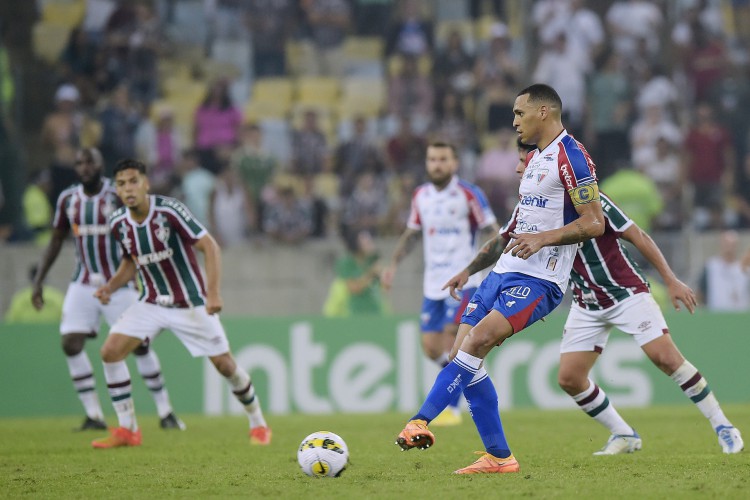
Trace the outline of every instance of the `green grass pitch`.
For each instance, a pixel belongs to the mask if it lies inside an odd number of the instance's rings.
[[[49,419],[0,419],[0,498],[70,498],[354,498],[433,499],[472,498],[750,498],[750,449],[737,455],[724,455],[708,423],[692,405],[621,411],[643,437],[643,450],[631,455],[600,457],[591,456],[608,438],[606,431],[580,411],[515,410],[502,414],[510,444],[522,467],[519,474],[458,477],[451,472],[474,461],[473,451],[483,449],[468,414],[460,427],[435,428],[436,447],[423,451],[400,452],[393,442],[408,416],[399,414],[310,416],[302,415],[268,417],[275,435],[270,447],[251,447],[247,441],[245,417],[182,416],[189,428],[184,432],[159,430],[155,416],[140,416],[144,444],[138,448],[94,451],[88,443],[103,433],[70,431],[80,420],[72,417]],[[350,465],[341,478],[314,479],[303,475],[296,462],[296,448],[306,435],[316,430],[330,430],[342,436],[350,448]],[[750,441],[750,404],[725,406],[725,411]]]

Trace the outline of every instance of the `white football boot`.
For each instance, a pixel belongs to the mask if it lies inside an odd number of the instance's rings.
[[[719,426],[716,430],[719,443],[722,448],[722,451],[726,454],[731,454],[738,453],[744,449],[744,444],[739,431],[736,427]]]
[[[631,453],[642,449],[642,441],[638,433],[634,431],[633,435],[611,435],[604,447],[600,450],[592,454],[597,456],[606,455],[611,455]]]

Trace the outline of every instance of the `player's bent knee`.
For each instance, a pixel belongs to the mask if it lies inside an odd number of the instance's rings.
[[[588,383],[587,375],[582,376],[573,372],[564,371],[561,369],[558,373],[558,383],[561,389],[570,395],[578,394],[586,390]]]
[[[77,355],[82,352],[84,347],[86,336],[83,334],[70,334],[66,335],[62,335],[61,344],[62,349],[66,356],[73,356]]]

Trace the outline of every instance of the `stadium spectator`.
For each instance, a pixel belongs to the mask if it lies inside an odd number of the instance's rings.
[[[371,234],[365,230],[344,232],[344,239],[347,253],[335,262],[335,275],[337,280],[341,280],[346,288],[345,311],[340,315],[349,316],[372,315],[383,315],[386,311],[385,303],[380,291],[380,278],[381,266],[380,257]]]
[[[468,179],[474,178],[472,170],[476,160],[476,153],[477,145],[475,140],[476,134],[473,123],[466,115],[460,95],[450,90],[438,96],[435,109],[434,119],[428,133],[433,141],[445,142],[453,145],[458,153],[458,159],[464,170],[461,174]]]
[[[423,157],[426,145],[426,141],[422,136],[415,133],[412,124],[411,116],[407,114],[401,114],[399,117],[399,127],[397,133],[392,136],[388,141],[386,145],[386,150],[388,162],[391,173],[398,175],[405,173],[409,173],[414,175],[418,179],[422,178],[423,166]]]
[[[280,76],[285,75],[287,71],[286,64],[287,64],[285,47],[293,30],[293,24],[295,20],[293,3],[289,0],[249,0],[247,8],[247,20],[249,24],[252,46],[252,59],[253,77],[258,78]]]
[[[629,166],[627,168],[623,167],[600,183],[601,190],[616,200],[618,204],[638,226],[649,232],[654,220],[664,207],[664,203],[657,185],[654,180]]]
[[[244,184],[254,208],[255,218],[252,224],[255,228],[260,228],[263,210],[262,195],[264,189],[268,186],[278,169],[278,161],[264,150],[262,146],[262,132],[259,126],[253,122],[242,126],[240,137],[240,144],[231,155],[230,163],[232,168],[236,170],[240,178]]]
[[[181,177],[181,183],[180,187],[183,201],[201,224],[208,224],[209,206],[210,195],[214,188],[215,182],[215,175],[203,167],[200,162],[200,155],[194,150],[185,150],[182,155],[182,161],[180,165],[179,170]]]
[[[554,43],[555,38],[562,32],[567,33],[569,49],[581,59],[581,63],[588,74],[593,68],[593,62],[602,48],[605,40],[605,34],[602,22],[598,14],[586,7],[586,0],[567,0],[563,2],[557,2],[560,10],[556,15],[540,19],[543,29],[539,29],[540,41],[546,44]]]
[[[370,171],[365,171],[357,177],[353,190],[343,200],[341,219],[343,232],[355,232],[366,231],[375,236],[379,235],[384,228],[388,212],[388,199],[387,186],[381,177]]]
[[[428,77],[420,73],[417,59],[412,57],[401,58],[400,70],[388,80],[388,111],[392,117],[407,114],[411,116],[413,125],[423,130],[429,123],[432,117],[434,101],[434,86]]]
[[[694,189],[693,205],[695,206],[694,221],[699,227],[719,228],[723,226],[723,219],[726,199],[731,193],[734,179],[736,155],[732,138],[728,130],[716,121],[714,108],[708,103],[703,102],[696,105],[692,125],[688,131],[684,146],[687,157],[688,178]]]
[[[694,24],[690,50],[684,63],[685,71],[691,86],[695,101],[707,100],[713,88],[723,77],[728,64],[728,52],[722,36],[710,34],[701,24]]]
[[[55,110],[45,117],[42,125],[41,136],[42,144],[51,159],[50,166],[52,181],[52,188],[50,194],[50,200],[53,204],[62,190],[74,183],[77,178],[73,167],[75,160],[75,152],[78,147],[94,146],[98,144],[101,134],[100,124],[79,109],[80,93],[73,84],[63,84],[56,89],[55,96]]]
[[[663,14],[653,0],[617,0],[612,3],[605,16],[608,29],[612,37],[614,50],[626,58],[634,56],[638,50],[638,45],[642,41],[650,54],[657,54],[660,49],[660,29],[664,22]]]
[[[216,150],[219,146],[234,146],[237,140],[242,121],[241,111],[233,105],[229,92],[229,82],[225,79],[218,79],[211,84],[202,103],[196,111],[194,119],[194,145],[200,156],[201,165],[210,171],[215,173],[219,166]]]
[[[311,109],[304,111],[302,127],[292,132],[292,147],[291,172],[298,175],[313,175],[322,171],[324,163],[329,153],[327,140],[319,125],[317,111]]]
[[[303,204],[295,192],[294,186],[289,184],[276,185],[274,193],[265,200],[262,228],[264,233],[268,235],[273,242],[289,245],[297,245],[307,240],[312,232],[313,228],[313,216],[308,207]]]
[[[341,188],[343,192],[350,192],[354,186],[356,178],[367,169],[381,174],[384,168],[382,155],[377,145],[367,131],[367,122],[365,117],[359,116],[354,119],[353,135],[350,139],[340,143],[335,154],[335,170],[341,179]]]
[[[178,182],[177,166],[181,163],[181,155],[185,147],[182,135],[175,125],[174,111],[169,105],[160,105],[154,112],[155,124],[148,112],[151,108],[147,106],[135,134],[135,149],[138,157],[143,159],[150,166],[149,177],[152,193],[169,195]]]
[[[744,312],[750,310],[750,274],[743,270],[739,252],[739,237],[736,231],[731,230],[722,232],[719,238],[719,246],[718,253],[707,260],[702,271],[699,281],[699,300],[711,311],[721,311]]]
[[[167,44],[162,34],[164,30],[153,6],[142,1],[135,6],[135,20],[133,28],[128,40],[129,49],[128,56],[128,80],[130,93],[135,102],[142,106],[148,105],[156,98],[158,89],[158,80],[157,61],[161,50]]]
[[[631,115],[632,89],[627,76],[620,68],[620,56],[611,50],[602,54],[597,63],[597,69],[592,76],[588,85],[587,98],[589,103],[588,114],[589,143],[592,149],[592,153],[597,160],[597,175],[601,180],[615,172],[617,165],[628,160],[630,156],[630,147],[628,136]]]
[[[395,21],[391,25],[386,38],[385,52],[388,57],[398,54],[410,58],[415,58],[432,54],[434,45],[433,23],[422,16],[422,10],[423,6],[420,0],[402,0],[399,5]]]
[[[630,129],[629,138],[631,149],[631,158],[639,158],[643,154],[642,150],[654,148],[658,137],[670,137],[670,140],[676,141],[683,135],[680,129],[668,116],[663,106],[658,104],[654,104],[649,106],[642,110],[637,119]]]
[[[121,84],[112,92],[105,107],[100,113],[98,117],[102,127],[102,135],[100,143],[100,147],[105,163],[106,168],[105,172],[111,172],[114,165],[119,159],[135,156],[136,149],[135,142],[136,131],[140,123],[140,115],[138,109],[131,101],[129,89],[126,84]]]
[[[51,188],[50,171],[45,169],[36,171],[33,175],[30,183],[24,191],[22,200],[23,206],[24,220],[27,227],[31,232],[34,244],[38,246],[46,246],[49,242],[52,233],[50,229],[52,221],[52,207],[49,201],[49,195]]]
[[[518,201],[518,178],[514,168],[518,161],[518,156],[516,143],[517,135],[511,128],[505,127],[495,132],[495,141],[492,146],[485,150],[480,157],[475,175],[475,182],[487,195],[492,211],[500,217],[505,218],[511,213]]]
[[[432,67],[432,76],[437,93],[450,91],[465,95],[473,91],[475,87],[475,81],[473,73],[474,59],[467,51],[460,31],[452,30],[449,34],[444,47],[438,49]]]
[[[301,5],[306,15],[309,26],[313,52],[312,56],[304,61],[308,74],[339,77],[343,77],[343,43],[352,23],[351,4],[346,0],[303,0]]]
[[[391,17],[391,13],[397,0],[354,0],[353,4],[355,23],[355,31],[357,35],[379,37],[384,39],[390,26]]]
[[[222,167],[216,177],[213,189],[209,195],[208,212],[208,220],[211,231],[220,247],[225,248],[237,245],[245,241],[256,219],[253,203],[245,185],[235,169],[227,165]]]

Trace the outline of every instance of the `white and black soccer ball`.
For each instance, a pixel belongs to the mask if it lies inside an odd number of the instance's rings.
[[[349,454],[348,447],[341,437],[329,431],[319,431],[311,434],[303,439],[298,449],[297,458],[302,471],[310,477],[338,477],[344,470],[348,464]]]

